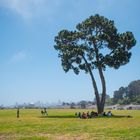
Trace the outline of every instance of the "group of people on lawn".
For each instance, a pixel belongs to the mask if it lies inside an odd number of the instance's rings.
[[[111,112],[111,111],[106,112],[108,113],[105,112],[99,115],[97,112],[91,111],[92,112],[87,111],[89,112],[84,113],[86,112],[80,113],[82,112],[76,112],[75,115],[76,117],[84,119],[97,117],[98,116],[108,116],[109,117],[113,115]]]
[[[105,112],[99,115],[97,112],[91,111],[92,112],[87,111],[89,112],[84,113],[86,112],[80,113],[82,112],[76,112],[75,115],[77,118],[87,119],[88,118],[93,118],[99,116],[108,116],[109,117],[113,115],[111,112],[111,111],[106,112],[108,113]],[[48,115],[47,109],[45,108],[41,110],[41,114],[44,115]],[[19,118],[19,107],[17,110],[17,118]]]

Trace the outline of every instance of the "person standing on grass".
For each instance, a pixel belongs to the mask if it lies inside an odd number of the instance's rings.
[[[19,107],[17,110],[17,118],[19,118]]]
[[[44,115],[48,115],[47,110],[48,109],[44,108]]]

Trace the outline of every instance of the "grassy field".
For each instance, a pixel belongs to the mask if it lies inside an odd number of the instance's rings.
[[[20,112],[20,118],[16,119],[16,110],[0,110],[0,140],[140,140],[140,111],[123,111],[111,111],[116,115],[130,115],[134,117],[132,118],[123,117],[121,118],[117,117],[113,118],[106,118],[108,117],[101,118],[83,119],[75,118],[74,113],[77,111],[85,112],[88,110],[62,109],[49,109],[48,112],[49,116],[47,117],[41,117],[40,110],[35,109],[33,110],[21,109]]]

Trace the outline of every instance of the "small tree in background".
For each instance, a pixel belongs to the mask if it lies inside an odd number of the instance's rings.
[[[140,80],[136,80],[131,82],[130,82],[128,86],[126,87],[120,87],[118,90],[114,91],[113,99],[113,103],[115,104],[119,103],[120,104],[131,104],[129,103],[134,104],[140,104]]]
[[[58,36],[55,37],[55,41],[56,43],[54,47],[59,52],[58,56],[61,58],[62,66],[65,72],[67,72],[71,69],[73,70],[75,74],[79,74],[80,70],[86,71],[84,72],[88,74],[89,74],[91,78],[97,103],[97,109],[99,114],[103,112],[104,110],[105,101],[106,93],[106,85],[105,78],[103,72],[104,71],[105,71],[107,66],[110,67],[117,69],[121,66],[126,64],[129,62],[131,55],[130,49],[136,44],[136,41],[132,33],[133,32],[118,33],[113,21],[106,18],[97,14],[94,16],[92,16],[76,26],[76,30],[74,31],[63,30],[58,33]],[[98,70],[101,82],[102,87],[102,91],[100,92],[99,92],[93,71],[97,69]],[[100,98],[99,93],[101,93],[101,97]]]

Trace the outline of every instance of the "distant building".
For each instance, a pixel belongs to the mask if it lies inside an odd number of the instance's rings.
[[[128,105],[118,105],[106,106],[105,109],[112,110],[140,110],[140,105],[135,105],[132,104]]]

